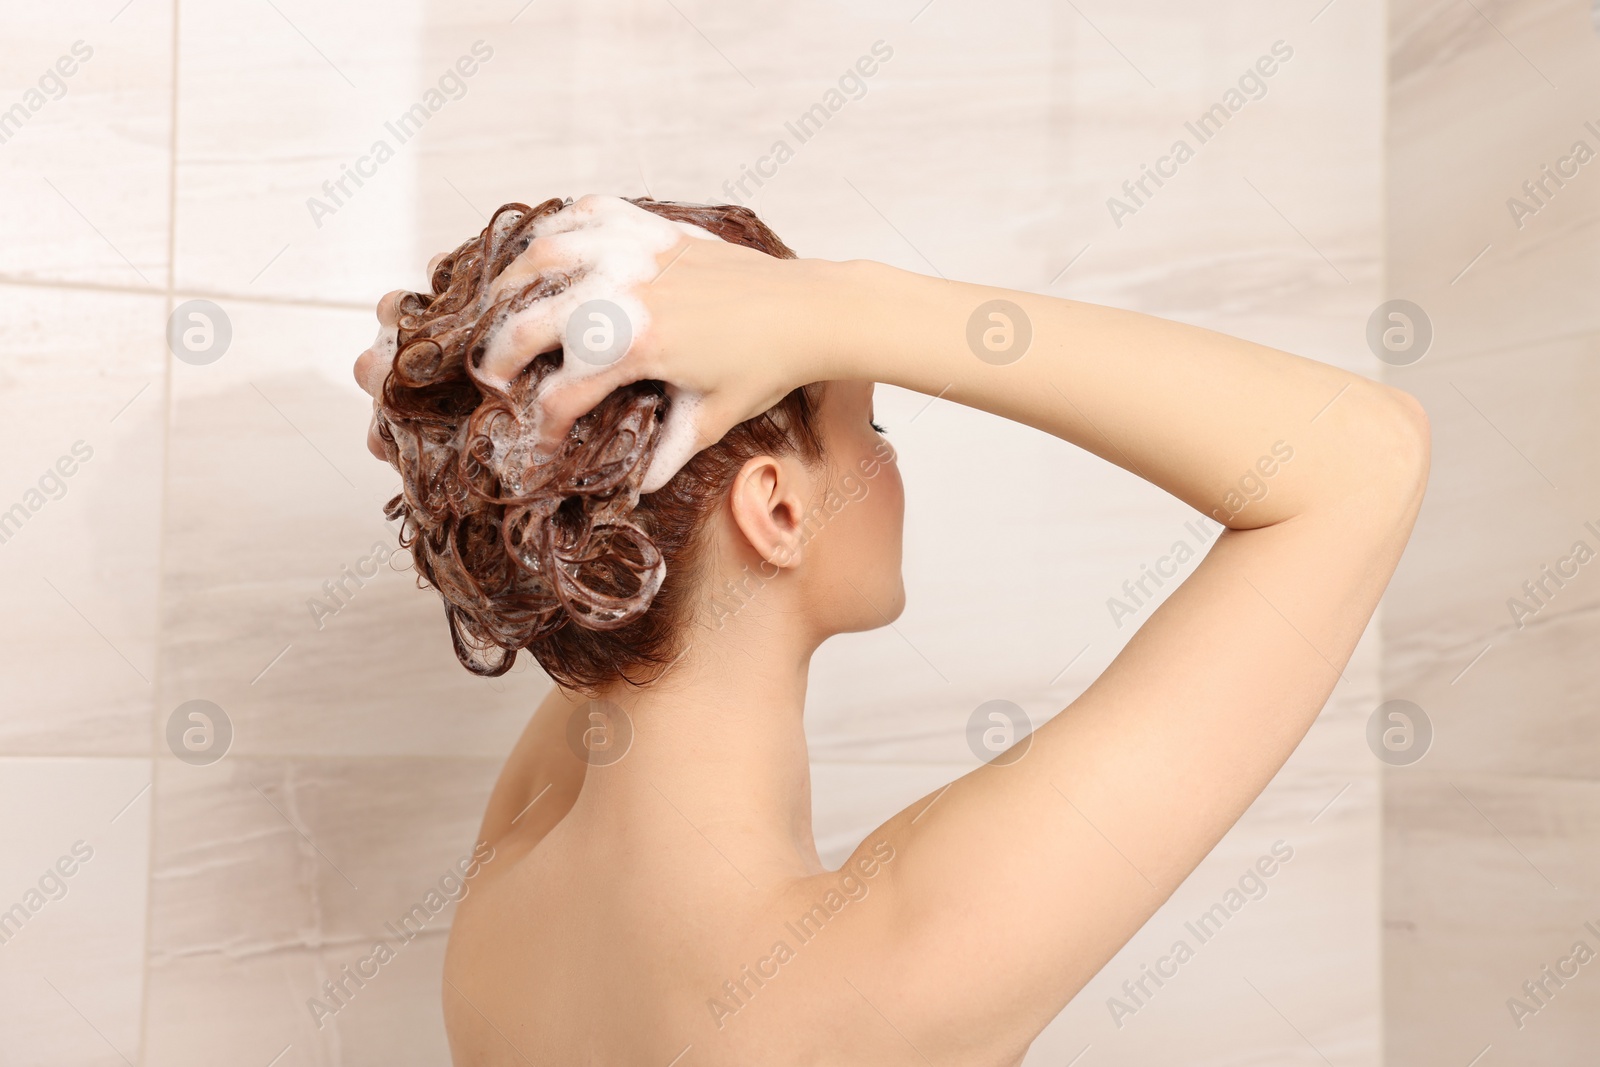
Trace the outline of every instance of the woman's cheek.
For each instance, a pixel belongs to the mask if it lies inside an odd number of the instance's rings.
[[[872,475],[863,479],[866,488],[865,505],[870,511],[870,521],[875,537],[884,540],[898,540],[902,527],[904,507],[904,487],[894,452],[880,439],[883,449],[877,449],[868,457],[873,469]]]
[[[887,466],[886,472],[892,480],[893,523],[894,535],[897,545],[903,529],[903,525],[905,498],[903,483],[898,467],[897,462],[891,461]]]

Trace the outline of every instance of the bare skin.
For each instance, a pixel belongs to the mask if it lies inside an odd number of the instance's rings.
[[[695,426],[708,442],[805,382],[824,381],[823,434],[831,465],[815,470],[784,456],[751,459],[715,512],[708,587],[762,565],[771,577],[736,615],[695,621],[684,657],[656,685],[597,693],[626,710],[633,737],[623,759],[589,764],[567,743],[571,717],[588,722],[584,696],[553,691],[535,713],[496,784],[480,834],[495,850],[457,911],[446,962],[444,1008],[455,1064],[1016,1064],[1041,1030],[1173,892],[1276,774],[1329,698],[1397,563],[1422,501],[1429,458],[1427,419],[1411,396],[1332,367],[1199,328],[1081,302],[932,279],[869,262],[778,261],[736,246],[685,237],[658,260],[667,270],[632,293],[649,309],[650,325],[616,366],[546,396],[547,433],[552,438],[619,383],[654,377],[704,395]],[[901,613],[899,477],[871,423],[871,382],[887,382],[1024,422],[1131,470],[1229,527],[1083,696],[1036,730],[1024,757],[987,763],[878,826],[838,871],[826,870],[813,843],[803,709],[810,656],[830,636],[882,626]],[[968,316],[995,298],[1019,305],[1034,331],[1026,356],[1003,367],[978,359],[967,345]],[[846,472],[878,457],[867,491],[809,538],[803,516]],[[1273,473],[1270,493],[1239,508],[1231,491],[1282,440],[1295,455]],[[611,198],[584,198],[571,225],[606,227]],[[558,343],[561,309],[553,307],[547,336],[530,331],[526,360]],[[356,375],[371,392],[387,369],[369,352]]]

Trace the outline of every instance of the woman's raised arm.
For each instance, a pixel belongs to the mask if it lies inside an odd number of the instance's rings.
[[[879,994],[916,1015],[896,1021],[919,1047],[953,1050],[977,1044],[1020,1050],[1123,945],[1214,846],[1283,765],[1331,694],[1401,555],[1421,502],[1429,464],[1428,424],[1419,404],[1406,394],[1336,368],[1207,330],[1091,304],[931,279],[876,264],[853,263],[831,351],[833,376],[866,375],[1029,423],[1138,474],[1228,526],[1202,563],[1149,618],[1087,692],[1036,731],[1020,760],[994,760],[907,809],[869,836],[863,851],[887,839],[895,849],[865,939],[877,963],[854,979],[873,1004]],[[1005,348],[1009,339],[1031,333],[1025,352]]]

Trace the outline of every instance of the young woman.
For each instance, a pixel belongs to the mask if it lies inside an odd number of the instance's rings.
[[[1421,502],[1429,464],[1428,421],[1412,397],[1354,374],[1207,330],[1107,307],[920,276],[873,262],[796,259],[749,211],[593,197],[503,208],[483,234],[432,265],[432,294],[391,293],[380,306],[381,338],[356,366],[376,402],[371,447],[400,468],[406,488],[393,504],[423,576],[441,591],[463,664],[497,674],[525,647],[560,684],[534,714],[494,789],[481,832],[491,851],[456,914],[446,964],[443,1005],[456,1064],[861,1064],[1008,1065],[1175,890],[1280,769],[1332,692],[1400,557]],[[1127,468],[1229,527],[1086,693],[1012,749],[877,827],[838,871],[821,864],[813,839],[803,709],[811,654],[830,636],[886,625],[901,613],[901,482],[873,420],[873,382],[889,383],[1024,422]],[[1271,493],[1250,501],[1238,486],[1270,473]]]

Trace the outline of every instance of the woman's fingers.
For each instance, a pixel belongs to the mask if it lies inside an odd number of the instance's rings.
[[[376,306],[376,314],[380,324],[379,332],[372,345],[358,356],[353,368],[354,376],[359,386],[370,395],[377,398],[394,359],[397,339],[398,306],[400,299],[406,295],[405,290],[395,290],[385,295]]]
[[[542,382],[536,395],[534,417],[537,440],[536,449],[541,455],[553,455],[570,432],[574,422],[592,410],[616,389],[639,380],[641,376],[621,367],[598,373],[580,374],[568,373],[565,364]]]
[[[395,326],[398,321],[398,306],[401,299],[407,294],[407,290],[393,290],[380,299],[376,309],[377,316],[380,324],[390,327]]]
[[[375,406],[369,425],[367,444],[370,452],[377,458],[387,461],[392,462],[389,445],[382,437],[378,429],[378,414]]]
[[[634,315],[621,315],[616,309],[624,302],[619,292],[636,276],[645,274],[641,250],[613,237],[569,231],[535,239],[497,278],[490,288],[490,303],[501,301],[541,279],[568,278],[567,288],[508,316],[490,338],[479,370],[482,377],[503,387],[524,370],[540,354],[558,349],[568,337],[569,318],[583,305],[591,304],[580,317],[585,324],[598,327],[578,337],[589,342],[583,354],[589,361],[609,364],[620,357],[636,334],[637,301],[625,301],[635,307]],[[604,301],[614,306],[604,322],[591,323],[591,312],[605,307]]]
[[[392,327],[383,327],[373,344],[358,357],[354,365],[354,376],[359,386],[372,397],[379,398],[384,381],[393,365],[397,330]]]
[[[613,196],[589,195],[533,223],[534,238],[490,286],[490,301],[497,302],[544,278],[566,278],[568,288],[510,316],[490,339],[479,372],[487,381],[505,386],[539,355],[563,346],[567,359],[605,366],[620,360],[648,325],[639,296],[680,253],[688,237],[717,241],[716,236],[699,227],[675,223]]]
[[[488,303],[493,304],[543,277],[576,276],[587,270],[592,257],[586,255],[587,243],[577,234],[564,233],[546,237],[537,237],[490,283]]]
[[[581,300],[574,286],[555,295],[537,300],[528,307],[508,315],[489,338],[477,370],[479,378],[504,389],[541,354],[561,348],[567,320]]]
[[[673,402],[646,479],[650,492],[664,484],[699,450],[713,443],[727,427],[712,428],[691,384],[698,376],[686,365],[683,377],[656,363],[660,340],[651,336],[646,301],[655,291],[648,287],[687,249],[689,238],[716,241],[717,236],[698,226],[675,222],[613,196],[589,195],[533,223],[531,243],[489,285],[487,305],[500,304],[532,286],[561,289],[503,317],[489,338],[473,375],[488,386],[506,389],[542,354],[562,350],[562,364],[541,381],[531,414],[538,452],[547,455],[558,450],[574,424],[618,388],[646,378],[664,379]],[[394,361],[402,290],[389,294],[377,305],[381,330],[374,344],[356,361],[355,374],[364,389],[377,399]],[[386,459],[390,450],[377,433],[376,420],[369,430],[369,448]],[[442,255],[429,262],[430,279],[442,261]]]

